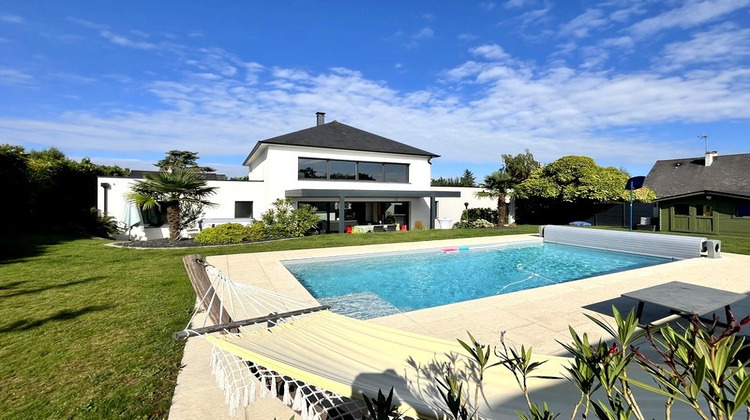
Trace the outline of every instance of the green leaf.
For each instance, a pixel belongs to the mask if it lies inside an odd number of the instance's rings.
[[[736,392],[734,400],[735,404],[735,411],[730,414],[734,414],[736,410],[748,403],[748,400],[750,400],[750,377],[746,377],[744,381],[740,385]]]

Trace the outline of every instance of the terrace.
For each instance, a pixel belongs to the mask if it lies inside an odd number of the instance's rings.
[[[674,280],[741,293],[750,292],[750,280],[736,274],[750,271],[750,256],[724,253],[720,259],[696,258],[503,295],[373,319],[370,322],[446,339],[466,338],[466,331],[471,332],[480,342],[498,344],[501,331],[506,331],[506,342],[512,345],[533,346],[535,354],[564,355],[564,350],[557,341],[566,342],[570,340],[568,327],[572,325],[580,334],[587,333],[594,340],[604,332],[583,315],[588,314],[612,323],[611,312],[612,304],[624,313],[633,308],[636,302],[621,297],[622,293],[666,283]],[[262,287],[299,300],[308,300],[314,305],[314,299],[283,266],[280,261],[288,259],[323,257],[439,247],[460,245],[476,245],[491,242],[512,242],[534,239],[536,235],[515,235],[492,238],[472,238],[402,244],[390,244],[214,256],[207,260],[234,280]],[[203,418],[229,418],[223,394],[213,382],[207,362],[210,356],[210,345],[202,340],[193,338],[186,345],[183,370],[179,376],[170,415],[174,419]],[[244,412],[244,418],[289,418],[293,413],[278,400],[266,398],[251,405]],[[675,320],[667,309],[647,306],[642,316],[644,322]],[[731,304],[739,318],[750,313],[750,298]],[[723,305],[717,303],[717,314],[723,314]]]

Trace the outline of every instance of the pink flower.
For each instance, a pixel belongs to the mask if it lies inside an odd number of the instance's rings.
[[[609,354],[613,354],[618,352],[619,350],[617,343],[616,345],[615,343],[609,351]]]
[[[740,325],[743,326],[750,322],[750,316],[746,316],[740,321]]]

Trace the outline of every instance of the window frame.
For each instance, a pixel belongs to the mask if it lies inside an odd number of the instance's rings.
[[[307,181],[318,181],[322,180],[331,181],[336,181],[390,183],[408,184],[410,175],[410,163],[405,163],[370,161],[366,161],[318,158],[298,156],[298,180]],[[305,176],[301,164],[306,161],[318,164],[315,166],[321,166],[325,161],[325,175],[316,177]],[[334,163],[341,164],[354,164],[354,177],[332,177],[332,167]],[[387,170],[390,168],[404,168],[396,172],[396,177],[393,176],[394,172]],[[363,179],[362,174],[367,174],[371,175],[376,179]],[[312,169],[315,174],[314,166],[307,166]],[[369,168],[366,172],[362,172],[363,168]]]
[[[248,218],[253,219],[254,205],[253,201],[240,200],[236,200],[235,202],[234,200],[234,218]],[[238,213],[238,205],[240,204],[249,204],[250,212],[249,211],[249,216],[239,216]]]

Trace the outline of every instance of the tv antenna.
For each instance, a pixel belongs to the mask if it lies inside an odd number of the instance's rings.
[[[704,140],[705,144],[705,153],[708,153],[707,140],[708,142],[709,135],[705,134],[703,134],[698,136],[699,139]]]

